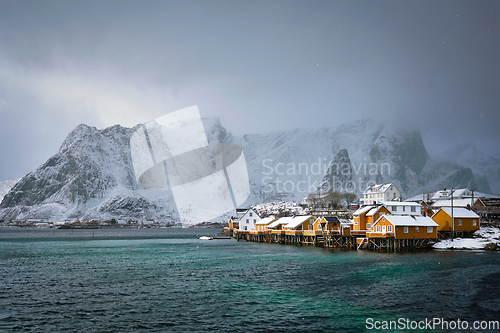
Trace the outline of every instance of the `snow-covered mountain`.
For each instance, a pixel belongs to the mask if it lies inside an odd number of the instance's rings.
[[[491,156],[485,154],[471,142],[459,144],[437,155],[435,158],[442,161],[450,161],[471,169],[474,174],[475,174],[478,185],[483,188],[483,192],[499,194],[500,192],[500,160]]]
[[[394,182],[402,192],[404,197],[447,187],[471,187],[486,193],[487,179],[484,184],[477,181],[471,169],[450,161],[431,159],[427,153],[419,132],[407,131],[367,119],[357,121],[335,127],[325,127],[318,129],[300,129],[262,134],[234,136],[225,129],[216,118],[202,119],[209,142],[232,142],[240,145],[244,150],[251,186],[251,194],[245,205],[287,200],[298,201],[330,183],[340,190],[353,191],[359,195],[369,183]],[[0,219],[38,219],[54,221],[96,219],[149,220],[175,222],[178,218],[171,191],[139,190],[135,178],[130,153],[129,138],[136,128],[125,128],[118,125],[101,130],[81,124],[69,134],[56,155],[15,184],[0,204]]]
[[[129,139],[135,129],[125,128],[117,125],[100,131],[86,125],[80,125],[68,135],[57,153],[41,166],[21,179],[7,194],[0,205],[0,219],[38,219],[55,221],[99,219],[104,220],[118,217],[122,219],[172,219],[175,213],[168,192],[140,191],[135,182],[130,154]]]
[[[3,198],[10,190],[19,180],[7,180],[5,181],[0,181],[0,202],[1,202]]]
[[[262,135],[246,135],[238,143],[243,146],[250,174],[253,192],[250,202],[268,202],[275,199],[284,200],[301,200],[314,190],[326,191],[334,187],[338,191],[356,193],[359,197],[369,184],[392,182],[401,190],[403,197],[453,186],[458,187],[474,187],[482,192],[488,192],[489,188],[478,183],[470,169],[452,162],[438,161],[430,158],[426,150],[419,132],[405,130],[368,119],[364,119],[335,127],[326,127],[315,130],[295,130],[271,133]]]

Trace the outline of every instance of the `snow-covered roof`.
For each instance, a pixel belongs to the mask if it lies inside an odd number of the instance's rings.
[[[273,216],[271,217],[267,217],[262,219],[255,224],[257,225],[268,225],[272,222],[278,219]]]
[[[404,202],[417,202],[426,201],[423,199],[425,199],[428,197],[424,194],[421,194],[410,197],[404,200]]]
[[[460,199],[454,199],[453,202],[453,206],[456,207],[467,207],[467,205],[471,205],[472,201],[472,198],[464,198]],[[433,207],[451,207],[451,199],[449,200],[438,200],[431,205]],[[474,203],[481,199],[478,198],[474,198]]]
[[[429,226],[437,226],[439,225],[429,217],[419,216],[412,216],[390,215],[384,215],[383,217],[389,221],[389,222],[395,226],[420,226],[424,227]],[[378,223],[382,218],[381,216],[374,224]]]
[[[450,199],[450,190],[444,190],[440,191],[434,192],[427,194],[419,194],[406,199],[404,201],[418,201],[427,200],[431,201],[442,200]],[[472,197],[472,191],[465,189],[456,189],[453,193],[454,199],[464,198],[468,198]],[[474,192],[474,198],[483,198],[492,197],[492,195],[475,191]]]
[[[418,203],[414,202],[402,201],[404,202],[396,201],[380,201],[380,203],[387,207],[388,206],[407,206],[405,207],[413,206],[418,207],[422,206]]]
[[[278,226],[279,225],[287,224],[291,222],[293,218],[294,217],[282,217],[267,225],[269,226],[267,227],[272,229]]]
[[[366,212],[367,212],[375,206],[364,206],[366,207],[362,207],[357,210],[352,214],[355,215],[360,215]]]
[[[236,216],[233,220],[233,222],[237,222],[240,221],[243,216],[246,215],[247,212],[251,210],[251,211],[259,217],[260,217],[258,213],[252,208],[251,208],[244,210],[238,207]]]
[[[374,207],[368,211],[369,212],[365,215],[367,216],[372,216],[383,206],[376,206]]]
[[[441,191],[437,191],[431,198],[431,200],[438,200],[443,198],[447,198],[451,196],[451,190],[443,190]],[[471,196],[471,194],[472,194],[470,190],[466,188],[462,189],[454,189],[453,192],[453,196],[457,198],[465,196]]]
[[[465,208],[457,207],[456,209],[454,206],[453,211],[453,217],[456,218],[479,218],[479,216],[474,212]],[[444,207],[440,209],[444,211],[451,217],[451,211],[452,213],[451,207]]]
[[[391,186],[396,186],[392,183],[388,183],[386,184],[378,184],[369,186],[363,193],[363,194],[376,193],[383,193],[387,191]]]
[[[284,226],[284,228],[288,228],[293,229],[299,226],[303,223],[307,221],[309,219],[314,219],[314,217],[312,216],[295,216],[289,223]]]

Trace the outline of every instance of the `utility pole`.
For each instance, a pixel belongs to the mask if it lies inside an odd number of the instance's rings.
[[[471,210],[473,210],[474,202],[474,188],[471,189],[472,194],[471,205],[470,204]]]
[[[452,230],[452,242],[454,239],[454,216],[453,199],[453,188],[451,188],[451,214]]]

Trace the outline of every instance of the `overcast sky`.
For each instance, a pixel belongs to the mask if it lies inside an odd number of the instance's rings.
[[[429,152],[436,153],[461,142],[472,141],[484,151],[500,159],[500,1],[421,0],[413,1],[335,1],[27,1],[0,1],[0,180],[20,178],[55,154],[67,134],[81,122],[101,129],[116,124],[130,127],[184,107],[198,105],[202,116],[217,116],[234,135],[297,128],[331,126],[366,117],[391,119],[421,130]]]

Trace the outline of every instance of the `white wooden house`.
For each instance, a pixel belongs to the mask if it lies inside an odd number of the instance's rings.
[[[363,198],[360,199],[360,205],[368,205],[375,204],[380,201],[396,201],[401,200],[401,193],[397,187],[392,183],[388,183],[386,184],[382,184],[372,185],[367,188],[363,193]]]
[[[249,208],[239,219],[239,225],[238,230],[241,231],[256,231],[256,225],[261,219],[261,217],[253,210],[255,209]]]

